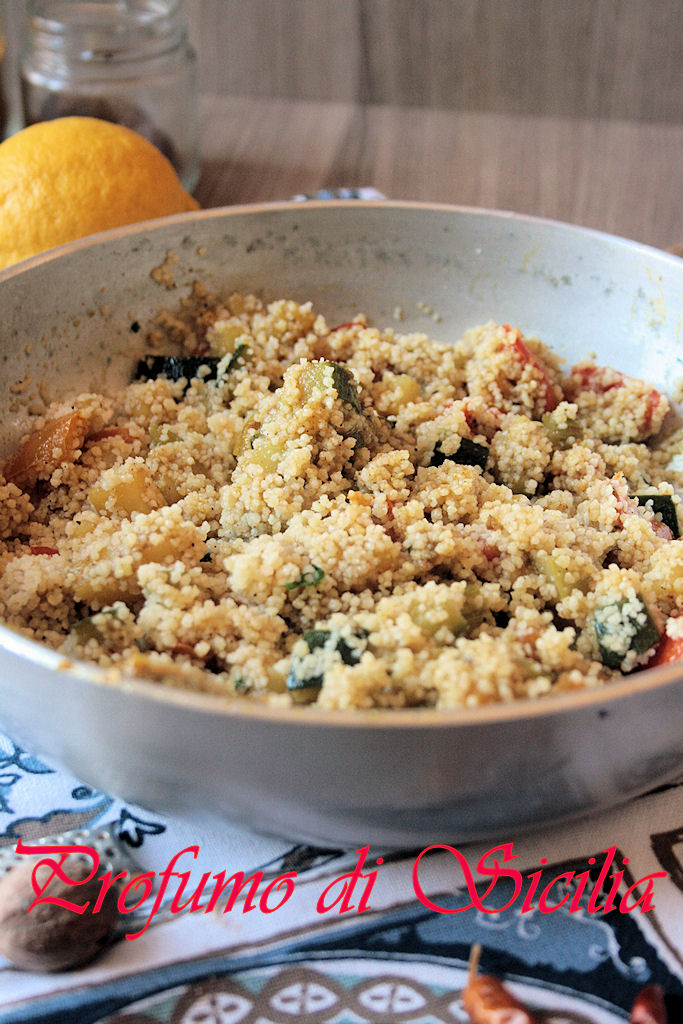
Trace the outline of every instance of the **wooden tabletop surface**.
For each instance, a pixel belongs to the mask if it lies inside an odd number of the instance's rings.
[[[683,206],[681,191],[683,160],[683,127],[678,123],[452,111],[441,109],[202,94],[200,98],[200,139],[202,174],[195,194],[202,206],[209,207],[283,199],[324,188],[372,185],[390,198],[425,200],[518,211],[588,226],[666,249],[683,242]]]
[[[683,14],[681,0],[576,0],[563,4],[553,0],[420,0],[247,0],[185,0],[191,40],[197,55],[202,176],[195,194],[204,207],[273,200],[327,188],[372,185],[390,198],[427,200],[518,211],[592,227],[664,248],[683,244],[683,67],[680,60]],[[26,0],[0,6],[9,41],[5,71],[15,107],[19,103],[17,70]]]

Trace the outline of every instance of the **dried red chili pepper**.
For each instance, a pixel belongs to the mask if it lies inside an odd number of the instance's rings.
[[[638,994],[633,1004],[629,1018],[629,1024],[667,1024],[667,1012],[662,989],[656,985],[649,985],[642,989]]]
[[[481,946],[474,946],[470,960],[467,984],[463,993],[463,1005],[473,1024],[539,1024],[538,1019],[508,991],[500,980],[490,975],[479,975],[477,972]]]

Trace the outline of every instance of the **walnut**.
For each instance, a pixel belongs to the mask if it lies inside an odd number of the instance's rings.
[[[0,881],[0,952],[17,968],[36,971],[60,971],[82,966],[93,959],[113,941],[118,920],[117,901],[118,891],[114,886],[107,892],[97,913],[91,912],[102,890],[102,882],[96,878],[78,885],[70,885],[56,877],[50,881],[42,895],[61,898],[79,906],[89,902],[89,906],[82,914],[55,904],[41,903],[29,912],[28,908],[36,897],[31,878],[37,861],[32,859],[10,870]],[[76,881],[87,877],[89,870],[85,864],[69,858],[62,867],[63,873]],[[51,870],[48,866],[38,869],[37,878],[42,885]]]

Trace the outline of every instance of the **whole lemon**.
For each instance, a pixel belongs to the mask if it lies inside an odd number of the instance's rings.
[[[140,135],[118,124],[87,117],[66,117],[34,124],[20,131],[0,144],[0,268],[63,243],[114,227],[199,208],[199,204],[183,189],[171,164],[156,147]]]

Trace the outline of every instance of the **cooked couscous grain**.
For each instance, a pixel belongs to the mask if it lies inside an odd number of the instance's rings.
[[[198,289],[178,310],[161,313],[146,332],[150,355],[131,384],[114,396],[87,394],[49,407],[4,467],[0,482],[0,611],[7,624],[73,658],[82,658],[119,675],[135,675],[180,687],[325,708],[469,707],[597,686],[665,658],[678,641],[683,603],[683,553],[673,461],[681,452],[681,437],[662,438],[667,399],[644,382],[584,360],[564,376],[558,359],[537,339],[523,337],[518,328],[490,323],[469,331],[455,346],[374,327],[361,315],[332,328],[310,305],[281,299],[266,306],[249,294],[220,300]]]

